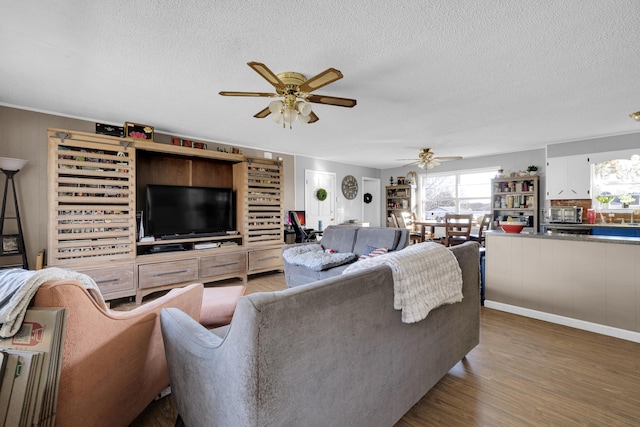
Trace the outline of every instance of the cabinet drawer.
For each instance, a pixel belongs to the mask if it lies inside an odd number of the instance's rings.
[[[190,281],[197,281],[198,277],[198,259],[187,259],[178,261],[144,264],[138,266],[138,288],[151,288],[171,284]]]
[[[87,275],[95,281],[104,297],[108,300],[110,295],[131,291],[131,293],[135,292],[134,275],[134,264],[122,265],[100,268],[78,269],[77,271]]]
[[[283,268],[282,252],[282,248],[272,248],[274,249],[269,249],[250,251],[249,254],[249,270],[252,271],[274,269],[279,269]]]
[[[202,257],[200,261],[200,277],[207,277],[239,273],[244,274],[246,270],[246,252],[239,252],[237,253],[225,254]]]

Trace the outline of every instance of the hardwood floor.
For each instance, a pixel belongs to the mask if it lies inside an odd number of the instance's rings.
[[[481,311],[481,327],[480,344],[460,362],[395,425],[399,427],[443,425],[452,426],[504,426],[539,425],[570,426],[579,425],[602,426],[623,426],[640,425],[640,344],[488,309],[483,307]],[[131,426],[173,427],[176,415],[169,396],[151,404]],[[265,274],[251,277],[248,286],[249,292],[278,290],[285,287],[283,274]]]

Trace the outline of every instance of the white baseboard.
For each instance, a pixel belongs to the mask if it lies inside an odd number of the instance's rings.
[[[540,320],[601,334],[630,341],[640,343],[640,333],[599,324],[534,310],[493,301],[485,300],[484,305],[485,307]]]

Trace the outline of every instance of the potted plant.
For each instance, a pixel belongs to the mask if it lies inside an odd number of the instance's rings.
[[[618,197],[618,198],[621,203],[622,203],[624,209],[625,208],[629,208],[629,204],[635,200],[635,198],[629,194],[623,194]]]
[[[527,170],[531,176],[536,175],[538,168],[538,167],[534,165],[531,165],[527,167]]]

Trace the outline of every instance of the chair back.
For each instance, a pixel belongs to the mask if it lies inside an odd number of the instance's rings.
[[[300,243],[315,241],[317,237],[317,235],[322,233],[309,229],[304,229],[300,222],[296,211],[290,211],[289,214],[290,222],[294,229],[296,237],[295,242]]]
[[[479,225],[478,238],[482,240],[484,240],[484,232],[490,229],[492,214],[489,213],[484,215]]]
[[[396,214],[392,212],[391,214],[390,212],[391,223],[392,227],[396,228],[400,228],[397,215]]]
[[[484,215],[481,220],[479,224],[479,229],[477,235],[471,234],[470,237],[471,240],[479,242],[480,244],[484,246],[485,236],[485,232],[489,229],[491,225],[492,216],[490,213]]]
[[[445,216],[445,235],[443,242],[446,246],[450,246],[463,243],[470,240],[470,235],[473,218],[473,214],[461,214],[447,213]]]

